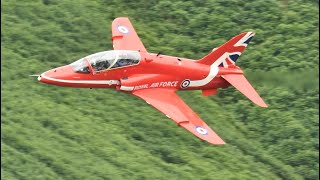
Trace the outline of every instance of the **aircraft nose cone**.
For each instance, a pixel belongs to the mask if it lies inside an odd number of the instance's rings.
[[[67,79],[71,77],[73,75],[73,71],[72,71],[71,67],[67,66],[64,66],[56,68],[50,70],[43,73],[38,77],[38,81],[49,84],[57,84],[58,82],[62,82],[62,81]]]

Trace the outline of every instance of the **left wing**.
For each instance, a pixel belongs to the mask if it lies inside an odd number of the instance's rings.
[[[138,36],[130,21],[127,17],[120,17],[115,19],[112,23],[112,34],[113,48],[116,50],[126,50],[147,51]]]
[[[225,144],[223,140],[212,130],[208,126],[187,104],[185,104],[183,100],[176,94],[174,89],[164,89],[157,88],[153,89],[145,89],[134,91],[133,94],[139,97],[144,100],[163,113],[169,118],[170,118],[174,121],[179,125],[183,127],[201,139],[213,144]]]

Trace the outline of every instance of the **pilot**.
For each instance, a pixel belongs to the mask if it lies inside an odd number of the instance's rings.
[[[101,62],[98,62],[96,65],[96,71],[100,71],[108,68],[107,64],[109,64],[104,61]]]
[[[127,60],[125,59],[121,59],[120,60],[119,59],[117,63],[120,67],[123,66],[127,65]]]

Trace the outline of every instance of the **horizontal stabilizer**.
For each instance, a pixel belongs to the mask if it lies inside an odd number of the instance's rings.
[[[267,105],[255,90],[248,81],[243,74],[228,74],[226,75],[222,75],[222,77],[238,90],[254,103],[262,107],[267,107]]]

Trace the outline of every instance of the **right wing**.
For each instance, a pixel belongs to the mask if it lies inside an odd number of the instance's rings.
[[[120,17],[115,19],[112,23],[112,36],[113,46],[114,50],[131,50],[142,51],[146,52],[147,51],[144,46],[137,34],[130,21],[127,17]]]
[[[175,89],[165,89],[155,88],[153,89],[145,89],[134,91],[133,94],[139,97],[144,100],[163,113],[169,118],[170,118],[174,121],[179,125],[183,127],[192,133],[199,138],[213,144],[226,144],[202,119],[186,104],[184,102],[179,96],[175,94]]]

